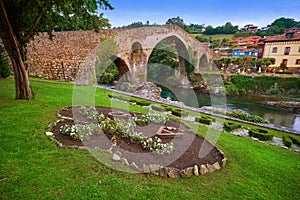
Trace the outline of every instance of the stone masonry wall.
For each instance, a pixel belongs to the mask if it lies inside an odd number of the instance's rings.
[[[102,40],[108,37],[112,34],[112,31],[101,31],[99,34],[94,31],[70,31],[68,32],[61,32],[53,33],[53,38],[51,41],[47,33],[42,33],[35,37],[35,39],[28,44],[27,49],[27,59],[28,70],[29,76],[55,80],[66,81],[74,81],[77,73],[81,64],[85,61],[91,52],[99,45],[100,45]]]

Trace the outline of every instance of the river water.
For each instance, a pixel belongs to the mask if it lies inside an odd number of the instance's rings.
[[[296,131],[300,133],[300,114],[294,113],[290,111],[280,109],[267,106],[262,103],[268,101],[277,101],[280,99],[274,99],[274,98],[258,96],[232,97],[229,96],[225,97],[212,96],[198,92],[195,92],[192,90],[180,88],[173,88],[172,91],[163,88],[161,95],[164,98],[170,97],[174,100],[178,100],[183,102],[187,105],[195,107],[209,106],[243,110],[251,114],[260,116],[270,121],[272,124],[280,126],[287,127]]]

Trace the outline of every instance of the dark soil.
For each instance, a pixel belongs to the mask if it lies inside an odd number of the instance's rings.
[[[142,132],[146,137],[154,137],[161,126],[165,126],[176,127],[177,131],[173,131],[176,132],[185,133],[180,136],[159,136],[164,143],[174,142],[174,151],[167,155],[160,155],[148,151],[142,148],[142,145],[137,143],[131,143],[129,139],[124,139],[117,135],[116,136],[116,141],[117,145],[114,149],[114,151],[120,151],[123,157],[127,159],[129,163],[134,162],[142,169],[143,164],[158,164],[162,166],[174,167],[180,169],[182,169],[196,165],[200,166],[202,164],[213,164],[217,162],[221,163],[223,156],[220,151],[206,140],[190,131],[188,127],[176,120],[171,119],[164,124],[156,124],[152,123],[145,126],[137,126],[135,130],[138,132]],[[75,123],[89,123],[91,122],[79,113],[79,107],[70,107],[59,111],[62,116],[73,118],[73,113],[76,120],[65,120],[56,124],[53,131],[56,139],[57,140],[64,145],[69,146],[86,146],[90,148],[109,149],[112,144],[111,140],[113,136],[108,133],[104,133],[97,135],[93,135],[86,141],[75,140],[69,136],[62,135],[59,130],[61,126],[66,124],[71,125]],[[123,112],[120,110],[101,107],[96,107],[97,111],[104,114],[106,117],[111,112]],[[140,117],[142,114],[134,113],[130,113],[130,115]]]

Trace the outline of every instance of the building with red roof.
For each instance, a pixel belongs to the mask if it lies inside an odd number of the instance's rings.
[[[284,34],[265,37],[258,42],[258,58],[275,58],[275,64],[269,66],[269,70],[273,69],[277,70],[281,64],[281,63],[285,64],[288,68],[288,71],[297,72],[299,71],[300,67],[300,28],[292,28],[287,30]]]

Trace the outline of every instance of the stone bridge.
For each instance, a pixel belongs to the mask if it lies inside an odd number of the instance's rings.
[[[185,73],[185,64],[187,60],[195,66],[195,72],[201,72],[202,68],[204,70],[212,69],[212,60],[214,56],[213,52],[178,26],[170,25],[165,25],[161,26],[150,26],[138,28],[126,29],[117,29],[103,30],[99,32],[91,31],[77,31],[53,32],[53,38],[51,41],[46,33],[41,33],[32,40],[27,47],[27,62],[28,72],[30,76],[64,81],[74,81],[78,73],[86,74],[90,71],[95,72],[95,61],[100,58],[99,53],[105,56],[109,56],[110,60],[115,63],[118,68],[120,77],[125,76],[133,76],[139,74],[144,80],[147,79],[147,67],[149,58],[153,50],[158,43],[166,39],[170,40],[175,46],[178,53],[179,64],[178,73],[181,74]]]

